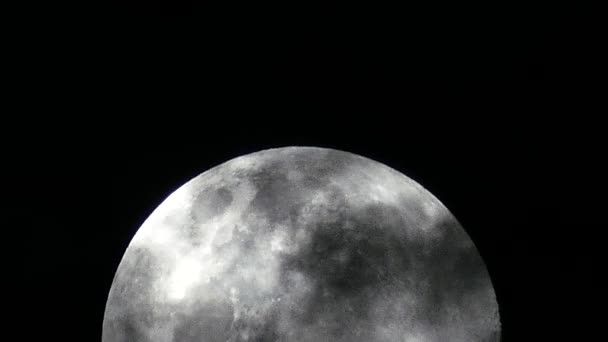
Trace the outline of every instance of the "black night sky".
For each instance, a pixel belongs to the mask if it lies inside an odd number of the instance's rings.
[[[559,328],[573,325],[572,312],[564,308],[576,300],[563,292],[581,275],[563,246],[575,243],[570,223],[558,213],[563,212],[562,185],[573,147],[560,113],[575,117],[591,111],[591,100],[598,96],[599,34],[591,6],[575,1],[421,1],[417,2],[305,1],[223,1],[111,0],[89,10],[42,7],[27,10],[34,25],[21,24],[14,89],[27,93],[19,98],[23,132],[6,154],[12,166],[10,175],[11,215],[22,228],[15,249],[20,251],[20,286],[29,294],[17,315],[27,318],[20,327],[28,337],[22,340],[100,341],[105,301],[117,266],[136,229],[162,200],[180,185],[209,168],[240,155],[266,148],[293,145],[330,147],[356,153],[389,165],[422,184],[448,207],[469,233],[487,264],[500,304],[504,341],[551,341],[570,336]],[[34,118],[30,113],[49,113],[43,118]],[[574,340],[585,340],[577,330]]]

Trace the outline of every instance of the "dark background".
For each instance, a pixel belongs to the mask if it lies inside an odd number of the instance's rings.
[[[8,95],[21,93],[16,111],[23,123],[5,126],[6,136],[17,131],[17,138],[6,140],[9,175],[10,213],[22,235],[13,246],[19,255],[17,284],[25,293],[15,314],[24,340],[100,341],[105,301],[116,269],[129,242],[141,223],[168,194],[196,175],[231,158],[265,148],[294,145],[325,146],[353,152],[387,164],[424,185],[452,211],[475,242],[492,276],[500,307],[504,341],[582,340],[587,330],[576,325],[588,312],[573,310],[585,268],[573,257],[579,241],[567,216],[572,210],[564,193],[574,180],[567,170],[579,154],[572,142],[585,134],[576,129],[577,118],[594,112],[592,102],[599,94],[600,40],[593,8],[582,1],[432,1],[387,3],[350,1],[221,1],[111,0],[90,9],[52,4],[27,8],[27,20],[14,25],[17,63],[9,65],[18,74]]]

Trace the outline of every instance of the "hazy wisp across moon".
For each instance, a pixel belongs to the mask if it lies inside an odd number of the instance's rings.
[[[325,148],[289,147],[263,151],[236,158],[203,173],[176,190],[147,219],[133,238],[118,268],[108,297],[103,326],[103,342],[161,342],[270,341],[419,342],[442,341],[483,342],[500,340],[500,322],[495,294],[486,268],[473,243],[450,212],[431,194],[412,180],[385,165],[350,153]]]

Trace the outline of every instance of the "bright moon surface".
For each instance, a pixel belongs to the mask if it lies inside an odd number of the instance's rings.
[[[103,327],[102,342],[204,342],[271,341],[317,342],[321,341],[366,342],[477,342],[500,341],[500,320],[494,290],[485,265],[473,243],[459,223],[441,202],[417,183],[387,166],[354,154],[330,149],[306,147],[288,147],[262,151],[233,159],[203,173],[185,184],[168,197],[145,221],[132,239],[117,270],[107,301]]]

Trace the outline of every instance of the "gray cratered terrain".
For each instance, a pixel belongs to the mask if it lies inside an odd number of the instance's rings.
[[[118,268],[108,298],[103,327],[103,342],[140,342],[333,341],[482,342],[500,340],[500,322],[495,294],[486,268],[473,243],[450,212],[431,194],[412,180],[383,164],[349,153],[324,148],[290,147],[262,151],[231,160],[196,177],[169,196],[145,221],[132,240]]]

